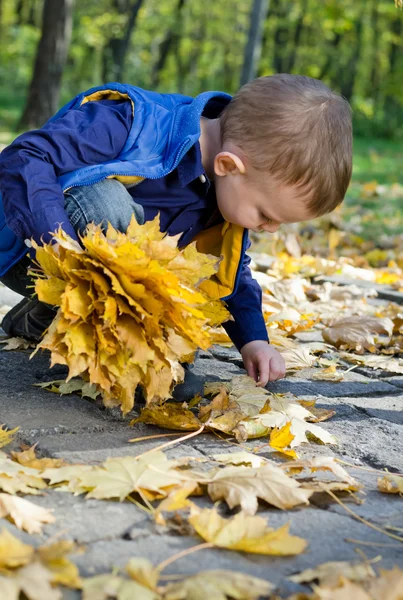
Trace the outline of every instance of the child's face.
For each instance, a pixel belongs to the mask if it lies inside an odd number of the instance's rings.
[[[282,223],[293,223],[312,219],[313,215],[307,207],[307,196],[303,189],[297,186],[283,185],[268,177],[264,185],[238,172],[234,172],[225,176],[220,176],[215,178],[216,193],[218,208],[226,221],[257,231],[266,231],[272,233],[276,231]]]

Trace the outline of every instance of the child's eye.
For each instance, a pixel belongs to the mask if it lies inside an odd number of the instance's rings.
[[[268,224],[272,224],[273,222],[273,220],[262,213],[261,212],[261,216],[265,223]]]

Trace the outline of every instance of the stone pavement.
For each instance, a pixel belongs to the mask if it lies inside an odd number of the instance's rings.
[[[403,500],[399,497],[379,493],[376,488],[377,474],[373,469],[387,469],[392,472],[403,472],[403,376],[394,376],[358,368],[346,374],[343,382],[310,381],[309,368],[267,387],[274,392],[290,391],[299,397],[317,398],[317,407],[336,410],[336,416],[320,425],[338,437],[338,447],[311,445],[300,448],[300,456],[335,456],[368,470],[349,469],[350,473],[366,487],[363,504],[347,503],[350,508],[377,526],[403,528]],[[129,444],[129,438],[164,433],[154,426],[139,424],[133,429],[115,412],[104,409],[100,404],[74,395],[61,397],[31,385],[37,382],[61,378],[64,368],[49,369],[49,354],[42,353],[29,360],[30,351],[0,352],[0,423],[20,427],[17,443],[31,444],[37,442],[39,455],[63,458],[72,462],[96,463],[112,456],[136,455],[163,443],[160,439]],[[357,521],[342,508],[328,499],[314,506],[284,512],[261,505],[259,514],[266,517],[271,528],[290,522],[291,533],[305,538],[309,545],[304,553],[295,557],[270,557],[219,550],[203,550],[180,560],[167,569],[167,573],[191,574],[206,569],[231,569],[261,577],[279,585],[279,593],[286,594],[307,589],[287,581],[287,576],[326,561],[353,560],[359,558],[356,547],[370,559],[381,554],[382,558],[377,567],[403,566],[403,545]],[[57,522],[45,527],[43,536],[28,536],[6,521],[2,522],[13,534],[36,546],[59,533],[84,545],[86,552],[73,556],[83,576],[110,571],[117,566],[124,566],[131,557],[140,556],[150,558],[155,564],[185,549],[200,543],[199,539],[156,527],[140,509],[128,502],[86,500],[52,490],[41,497],[27,497],[42,506],[53,508]],[[210,352],[199,355],[195,368],[209,380],[228,380],[234,375],[244,373],[238,352],[217,346]],[[169,457],[192,456],[199,457],[238,449],[210,434],[203,434],[168,450]],[[64,597],[69,600],[80,599],[80,593],[66,590]],[[199,498],[200,505],[211,506],[211,502]],[[301,334],[301,339],[309,340],[309,334]]]

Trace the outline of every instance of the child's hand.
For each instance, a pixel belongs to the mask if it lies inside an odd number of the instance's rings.
[[[281,354],[265,341],[257,340],[245,344],[241,349],[241,353],[245,368],[248,374],[257,381],[259,386],[265,386],[268,381],[275,381],[285,376],[286,369],[285,362]]]

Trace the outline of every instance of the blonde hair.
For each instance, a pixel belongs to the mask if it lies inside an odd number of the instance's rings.
[[[279,74],[260,78],[246,84],[237,92],[220,117],[222,143],[230,141],[236,144],[245,154],[252,167],[258,171],[272,175],[278,181],[286,184],[301,186],[308,196],[308,207],[315,216],[320,216],[333,210],[342,202],[351,178],[352,166],[352,134],[351,109],[347,101],[318,80],[299,75]]]

